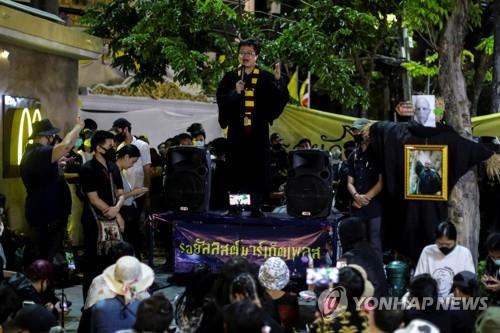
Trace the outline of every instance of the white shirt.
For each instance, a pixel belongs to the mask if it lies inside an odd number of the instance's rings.
[[[150,149],[148,143],[137,139],[134,136],[131,144],[135,145],[139,149],[141,157],[137,161],[132,167],[128,169],[123,171],[123,175],[130,185],[131,189],[139,188],[144,186],[144,171],[143,167],[151,163]],[[122,147],[125,143],[123,143],[119,146],[118,150]]]
[[[447,297],[450,293],[453,282],[453,277],[458,273],[462,271],[469,271],[475,273],[475,268],[471,253],[469,249],[460,245],[456,245],[452,252],[445,256],[439,249],[437,245],[433,244],[425,247],[422,251],[415,271],[415,275],[426,273],[430,274],[437,282],[439,291],[438,292],[440,297]]]

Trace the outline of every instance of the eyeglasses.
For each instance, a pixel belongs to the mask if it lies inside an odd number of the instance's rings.
[[[239,52],[239,55],[242,56],[255,56],[255,52]]]

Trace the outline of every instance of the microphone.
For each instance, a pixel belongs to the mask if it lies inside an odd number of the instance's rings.
[[[245,65],[241,65],[240,69],[241,67],[241,81],[244,81],[245,67]]]

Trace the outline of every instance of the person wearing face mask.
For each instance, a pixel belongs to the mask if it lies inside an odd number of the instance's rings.
[[[59,162],[73,147],[83,126],[83,121],[78,117],[75,126],[64,138],[60,143],[52,145],[53,138],[60,130],[52,125],[49,119],[44,119],[33,124],[33,132],[30,138],[34,142],[27,145],[21,161],[20,168],[21,177],[27,192],[25,204],[25,212],[27,221],[32,231],[37,249],[36,258],[43,258],[51,262],[56,253],[61,252],[63,239],[68,221],[68,217],[71,212],[71,195],[68,185],[60,171]]]
[[[457,244],[457,231],[454,225],[449,222],[441,222],[436,229],[435,243],[427,246],[423,249],[417,264],[415,271],[415,275],[427,273],[431,275],[437,282],[438,286],[438,292],[440,297],[449,297],[453,282],[453,278],[458,272],[467,271],[475,273],[475,267],[470,250],[463,246]]]
[[[192,144],[195,146],[199,147],[203,147],[205,146],[206,134],[202,124],[198,123],[193,123],[187,128],[187,132],[189,132],[192,138]]]
[[[149,144],[146,142],[136,138],[132,135],[131,130],[132,125],[127,119],[119,118],[114,121],[112,127],[115,134],[115,140],[118,146],[118,151],[124,144],[133,144],[140,150],[140,157],[136,163],[130,168],[124,171],[125,176],[132,188],[132,189],[146,187],[151,190],[152,166]],[[141,212],[150,210],[150,199],[148,193],[136,201]]]
[[[83,192],[85,196],[83,212],[81,221],[83,226],[85,258],[83,268],[84,277],[82,282],[84,299],[86,298],[87,291],[93,278],[98,275],[104,268],[106,262],[103,255],[98,255],[97,249],[98,233],[94,212],[108,218],[116,218],[123,229],[124,223],[123,219],[119,213],[124,201],[123,190],[123,184],[120,172],[115,163],[116,158],[116,154],[114,150],[114,137],[113,133],[101,130],[95,132],[91,139],[91,150],[95,153],[93,159],[87,162],[81,167],[80,174],[80,180]]]
[[[381,228],[382,205],[379,195],[383,187],[381,171],[374,157],[370,155],[368,134],[370,123],[368,119],[360,118],[355,121],[352,126],[353,137],[357,145],[355,149],[350,155],[348,161],[348,167],[347,188],[352,198],[351,207],[351,211],[354,216],[364,219],[367,223],[368,239],[382,260],[382,248],[380,232]]]
[[[489,235],[486,241],[486,247],[488,251],[488,255],[486,259],[486,269],[485,273],[481,278],[483,285],[484,289],[486,289],[488,293],[488,297],[490,305],[496,306],[500,306],[500,233],[494,233]]]
[[[140,219],[140,211],[135,200],[150,190],[145,187],[132,189],[132,188],[123,172],[134,165],[140,157],[140,152],[138,148],[131,144],[129,144],[124,146],[117,151],[117,157],[116,164],[121,173],[125,200],[119,214],[123,216],[125,223],[123,237],[124,235],[124,240],[132,244],[136,257],[140,259],[142,251],[142,233]]]

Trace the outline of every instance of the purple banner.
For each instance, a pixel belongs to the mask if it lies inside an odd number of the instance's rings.
[[[250,262],[260,265],[269,257],[278,256],[286,261],[293,274],[302,276],[305,272],[305,268],[313,261],[316,265],[323,260],[326,240],[328,233],[328,225],[317,223],[313,223],[309,221],[302,224],[293,223],[289,225],[240,224],[232,223],[224,224],[180,223],[175,225],[175,272],[189,272],[195,264],[202,263],[209,265],[214,272],[218,272],[224,263],[230,258],[236,256],[246,257]]]

